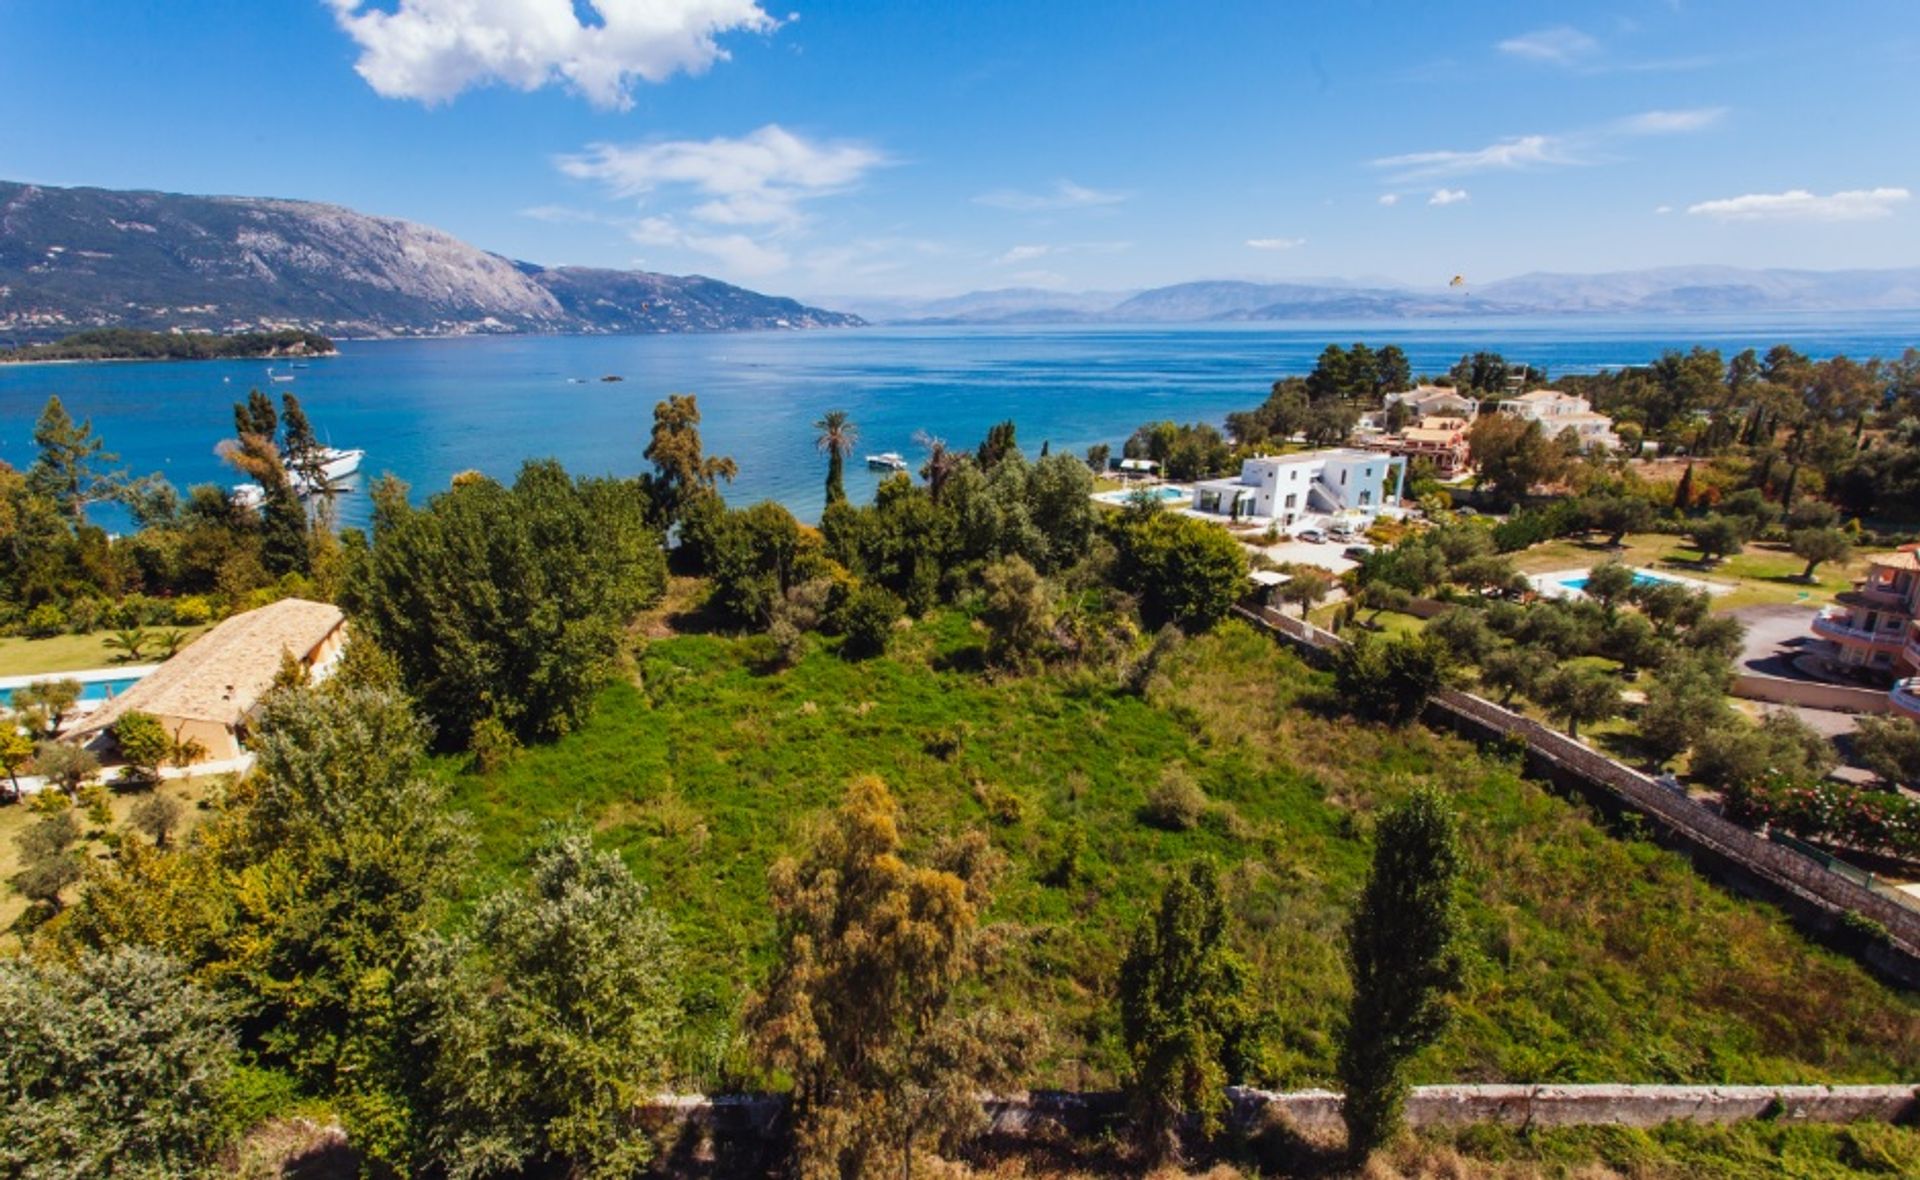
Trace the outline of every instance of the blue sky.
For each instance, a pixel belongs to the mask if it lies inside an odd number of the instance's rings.
[[[1201,278],[1377,277],[1426,284],[1544,270],[1587,271],[1698,263],[1834,268],[1920,265],[1919,5],[1911,0],[1454,4],[1309,0],[1257,3],[908,3],[698,0],[0,0],[0,178],[318,199],[432,224],[486,248],[527,260],[704,273],[780,293],[929,295],[1008,286],[1119,289]]]

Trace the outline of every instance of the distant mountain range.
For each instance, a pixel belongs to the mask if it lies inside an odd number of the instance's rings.
[[[231,332],[289,327],[342,337],[530,332],[638,333],[859,326],[861,318],[758,293],[708,278],[574,267],[546,268],[486,252],[430,227],[324,204],[286,200],[53,187],[0,182],[0,346],[52,340],[92,326]]]
[[[877,321],[904,323],[1173,323],[1584,314],[1597,315],[1817,312],[1920,309],[1920,268],[1826,271],[1690,266],[1586,275],[1537,273],[1456,288],[1419,288],[1329,279],[1282,283],[1199,281],[1138,291],[1065,292],[1027,289],[988,291],[925,301],[847,299],[844,304]]]

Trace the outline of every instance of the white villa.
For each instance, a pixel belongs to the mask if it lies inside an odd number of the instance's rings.
[[[1285,528],[1307,515],[1330,515],[1355,510],[1372,514],[1382,507],[1399,503],[1406,464],[1392,455],[1345,448],[1246,459],[1238,478],[1202,481],[1194,485],[1191,508],[1198,513],[1241,518],[1263,518]]]
[[[1478,416],[1480,404],[1477,399],[1448,387],[1426,385],[1410,390],[1385,394],[1384,403],[1389,410],[1394,404],[1407,403],[1411,412],[1410,417],[1415,420],[1427,418],[1450,418],[1463,419],[1470,423]]]
[[[1570,428],[1574,430],[1585,450],[1599,447],[1618,449],[1620,442],[1609,417],[1593,411],[1589,400],[1556,390],[1540,389],[1504,400],[1499,405],[1499,413],[1539,423],[1550,437],[1557,437]]]

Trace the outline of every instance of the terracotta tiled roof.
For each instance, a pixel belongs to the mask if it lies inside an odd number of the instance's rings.
[[[161,716],[211,721],[234,726],[269,688],[285,651],[303,660],[344,622],[343,612],[332,604],[290,598],[225,619],[119,696],[87,716],[74,732],[85,733],[101,731],[130,710]]]

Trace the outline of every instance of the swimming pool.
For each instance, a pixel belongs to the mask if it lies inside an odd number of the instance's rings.
[[[113,698],[139,682],[141,675],[129,676],[82,681],[79,700],[83,702],[102,702]],[[13,692],[18,688],[0,687],[0,707],[10,706]],[[64,678],[56,674],[38,678],[37,682],[57,681]]]
[[[1170,485],[1159,485],[1154,487],[1135,489],[1123,488],[1096,494],[1094,498],[1102,502],[1117,505],[1124,505],[1130,502],[1134,496],[1144,494],[1166,503],[1186,502],[1192,499],[1191,489]]]
[[[1642,571],[1635,570],[1633,576],[1633,586],[1648,586],[1662,584],[1681,584],[1677,580]],[[1588,578],[1584,575],[1580,577],[1561,581],[1560,585],[1571,590],[1584,591]]]

